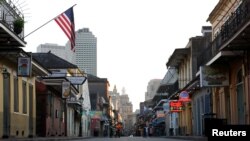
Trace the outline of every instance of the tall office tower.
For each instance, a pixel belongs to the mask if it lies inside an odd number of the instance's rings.
[[[66,60],[71,63],[73,63],[74,53],[74,52],[70,50],[70,48],[63,46],[57,45],[59,44],[46,43],[44,44],[40,44],[37,48],[37,52],[49,52],[49,51],[59,57],[64,59],[65,60]]]
[[[97,39],[88,28],[84,28],[82,29],[78,29],[80,30],[76,31],[76,35],[75,56],[75,63],[81,70],[87,72],[85,73],[91,74],[95,76],[97,76]],[[69,42],[68,45],[69,47]]]

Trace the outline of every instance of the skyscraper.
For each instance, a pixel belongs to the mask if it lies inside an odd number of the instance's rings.
[[[75,60],[74,64],[75,64],[83,71],[89,74],[91,74],[97,76],[97,39],[88,28],[84,28],[82,29],[78,29],[80,30],[76,31],[76,39],[75,44],[76,42],[75,49]],[[69,44],[68,45],[69,47]]]

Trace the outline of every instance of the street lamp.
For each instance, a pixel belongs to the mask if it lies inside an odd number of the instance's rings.
[[[82,93],[79,99],[79,100],[81,104],[81,106],[82,106],[84,99],[82,96]]]
[[[80,113],[81,117],[80,120],[80,124],[79,135],[81,138],[82,134],[82,117],[83,107],[82,107],[84,99],[82,96],[82,93],[79,99],[80,105],[81,105],[80,108]]]

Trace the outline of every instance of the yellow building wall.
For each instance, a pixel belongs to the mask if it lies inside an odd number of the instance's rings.
[[[18,112],[14,112],[14,76],[18,76],[17,75],[16,69],[15,71],[16,66],[4,60],[1,60],[0,64],[0,68],[7,68],[7,69],[10,74],[10,125],[10,137],[26,137],[30,135],[35,135],[36,131],[35,132],[36,126],[36,121],[35,123],[36,115],[36,104],[35,81],[35,77],[28,78],[24,77],[18,77],[18,90],[19,100],[18,98],[19,104],[19,110]],[[22,85],[23,79],[26,83],[26,95],[27,109],[27,113],[23,113],[23,90]],[[29,106],[33,106],[33,118],[32,116],[33,122],[33,133],[29,133]],[[0,104],[0,137],[4,136],[3,135],[3,104]],[[3,103],[3,75],[1,72],[0,77],[0,103]],[[29,84],[33,85],[33,105],[29,105]]]
[[[189,103],[185,103],[184,105],[184,109],[183,111],[179,113],[179,126],[181,129],[181,133],[184,135],[192,135],[192,114],[191,107]]]
[[[237,60],[233,62],[232,62],[230,67],[231,71],[230,78],[231,78],[230,82],[230,93],[231,99],[230,99],[232,104],[231,105],[231,124],[238,124],[237,107],[237,76],[238,71],[241,69],[243,70],[243,64],[242,60]],[[245,111],[246,109],[246,105],[247,105],[249,101],[247,101],[247,84],[245,80],[248,78],[245,76],[243,76],[243,85],[244,89],[243,91],[244,95]],[[247,114],[247,111],[246,112]]]
[[[235,62],[231,62],[230,73],[230,86],[225,88],[222,87],[218,88],[213,88],[213,98],[212,96],[213,104],[213,112],[216,113],[218,118],[225,118],[227,119],[227,123],[232,124],[237,124],[238,120],[237,113],[237,106],[236,87],[236,83],[237,71],[241,68],[243,63],[242,64],[241,60],[236,60]],[[213,39],[217,36],[218,32],[220,32],[221,27],[231,14],[233,12],[234,12],[237,7],[241,4],[242,0],[220,0],[219,2],[213,10],[210,15],[208,20],[209,20],[212,25]],[[244,83],[243,88],[244,86],[244,97],[246,100],[249,96],[247,86],[248,86],[248,82],[250,79],[246,77],[248,76],[243,76]],[[249,114],[247,114],[245,118],[250,121]],[[246,111],[247,112],[245,113],[249,113],[249,107],[245,107]],[[226,98],[226,94],[229,93],[229,99]],[[249,101],[244,101],[247,103],[244,105],[248,105]],[[230,107],[227,106],[228,101],[230,103]],[[228,114],[229,112],[230,110],[230,115]]]
[[[244,70],[243,64],[242,60],[238,59],[239,60],[232,61],[230,65],[230,72],[229,76],[230,80],[230,84],[229,87],[221,87],[213,88],[213,112],[216,113],[217,118],[220,118],[227,119],[227,123],[230,124],[238,124],[238,115],[237,110],[238,112],[237,101],[237,74],[240,69]],[[249,123],[249,108],[247,105],[249,104],[248,97],[248,77],[246,76],[244,76],[244,71],[243,74],[243,87],[244,99],[243,103],[245,103],[245,107],[244,107],[246,115],[245,114],[246,122],[245,124]],[[229,97],[227,100],[227,93],[228,93]]]

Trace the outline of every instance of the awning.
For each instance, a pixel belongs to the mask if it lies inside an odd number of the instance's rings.
[[[169,101],[166,99],[161,99],[153,109],[155,111],[158,109],[163,109],[163,104]]]
[[[65,78],[67,77],[40,77],[42,78],[45,85],[53,85],[55,88],[55,86],[59,86],[59,90],[61,89],[62,85],[62,83],[65,81],[69,81]],[[72,84],[70,84],[71,89],[71,93],[72,92],[76,95],[80,94],[79,93],[78,89]]]
[[[217,53],[206,65],[208,66],[219,62],[219,63],[223,64],[225,62],[229,62],[230,59],[233,59],[237,56],[242,56],[243,52],[241,51],[221,51]]]
[[[177,48],[170,57],[167,63],[166,64],[167,67],[177,67],[185,58],[188,54],[190,50],[190,48]]]
[[[165,123],[165,117],[160,117],[158,118],[157,118],[152,121],[152,125],[155,126],[159,126],[161,124]]]
[[[90,114],[91,119],[101,119],[102,113],[102,111],[89,111],[89,116]]]

